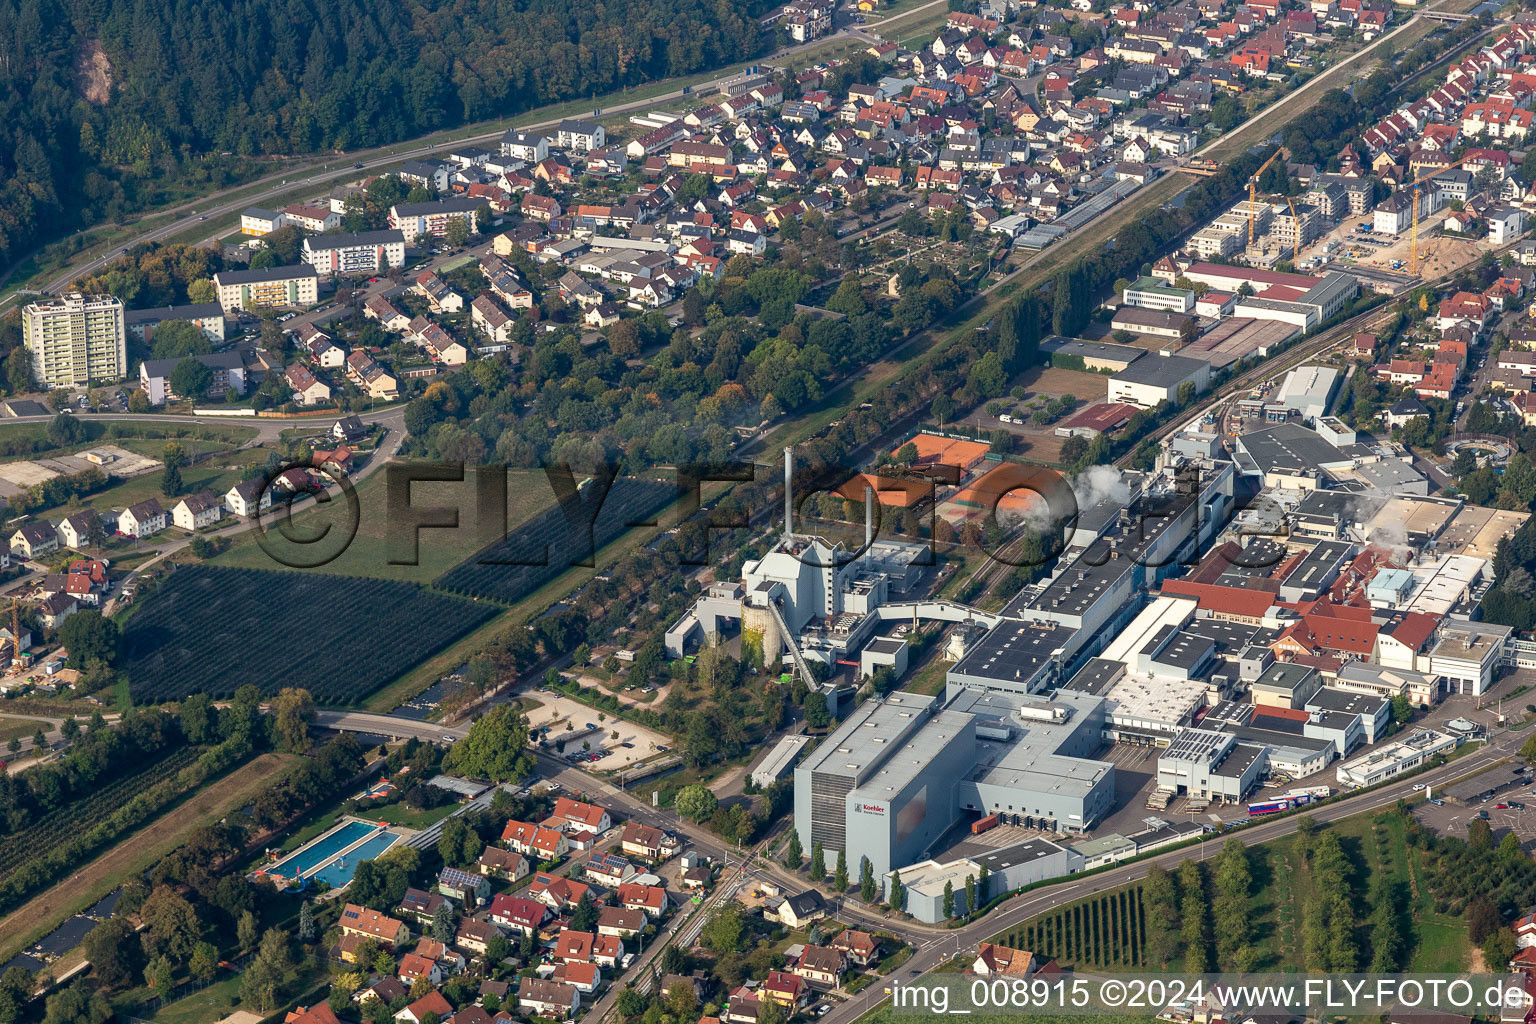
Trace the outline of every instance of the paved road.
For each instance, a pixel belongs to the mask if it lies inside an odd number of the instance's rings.
[[[276,442],[284,431],[309,427],[328,427],[343,415],[333,410],[322,414],[287,417],[240,417],[166,413],[89,413],[75,414],[83,421],[137,422],[163,426],[169,423],[190,422],[206,425],[248,427],[257,430],[256,442]],[[404,433],[404,405],[397,405],[381,410],[355,413],[364,424],[379,424],[403,440]],[[54,414],[37,416],[24,416],[4,419],[0,424],[46,423],[54,419]]]
[[[465,737],[468,731],[468,727],[450,727],[433,722],[416,720],[394,715],[319,709],[316,713],[316,724],[323,728],[340,731],[382,736],[400,740],[412,739],[441,744],[449,744]]]

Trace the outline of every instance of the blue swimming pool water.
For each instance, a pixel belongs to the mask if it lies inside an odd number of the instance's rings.
[[[334,861],[313,874],[311,878],[316,881],[323,881],[333,888],[338,888],[350,882],[360,861],[373,859],[381,855],[399,840],[399,836],[391,832],[384,832],[359,845],[356,849],[346,854],[344,860]]]
[[[317,866],[326,862],[348,846],[360,840],[377,827],[365,822],[351,821],[307,848],[274,866],[273,873],[290,878],[306,875]]]

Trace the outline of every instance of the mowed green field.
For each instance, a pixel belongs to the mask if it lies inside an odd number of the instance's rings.
[[[381,468],[357,486],[357,528],[350,543],[323,564],[294,571],[429,583],[483,548],[499,533],[499,523],[480,524],[473,474],[463,482],[415,481],[409,485],[409,511],[405,507],[400,484],[391,495],[388,468]],[[555,495],[543,471],[508,471],[506,524],[509,531],[555,502]],[[210,563],[221,567],[271,569],[292,567],[280,562],[282,548],[269,541],[265,548],[252,531],[241,536]],[[349,533],[352,514],[345,500],[335,500],[294,515],[291,526],[295,535],[318,536],[320,531],[333,530],[338,539]],[[428,509],[440,509],[457,519],[458,528],[423,528],[416,532],[415,554],[406,554],[413,530],[408,517]],[[392,555],[390,538],[406,543]],[[281,516],[273,516],[268,528],[277,529]],[[397,503],[397,513],[391,516],[391,498]]]

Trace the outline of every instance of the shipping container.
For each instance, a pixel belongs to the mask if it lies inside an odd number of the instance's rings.
[[[983,833],[995,827],[1001,822],[998,813],[992,813],[980,819],[972,824],[970,832],[974,835]]]

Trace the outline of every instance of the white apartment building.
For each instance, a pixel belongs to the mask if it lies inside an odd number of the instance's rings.
[[[117,379],[126,375],[126,337],[123,303],[112,296],[72,293],[59,298],[42,300],[28,305],[22,311],[23,341],[30,356],[33,380],[49,388],[85,385],[94,380]]]

